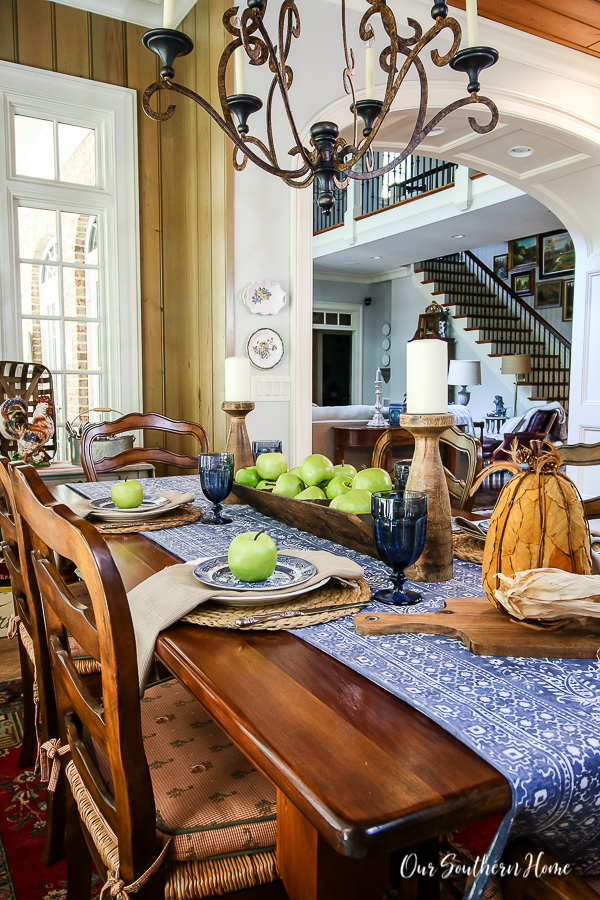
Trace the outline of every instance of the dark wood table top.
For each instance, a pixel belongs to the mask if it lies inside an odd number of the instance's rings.
[[[345,855],[360,858],[378,856],[511,808],[511,790],[504,776],[426,716],[357,673],[290,633],[214,629],[179,623],[160,634],[156,654],[209,711],[254,764],[284,793],[334,849]],[[140,534],[106,538],[128,590],[163,567],[181,560]],[[57,499],[68,501],[69,488],[54,488]]]

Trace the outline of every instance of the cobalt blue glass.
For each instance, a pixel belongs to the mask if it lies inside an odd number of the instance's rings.
[[[410,474],[410,464],[406,464],[402,462],[393,462],[394,478],[394,485],[395,489],[404,491]]]
[[[428,505],[428,499],[425,493],[405,490],[374,492],[372,498],[372,513],[375,540],[381,559],[394,570],[391,579],[393,588],[376,591],[373,596],[376,601],[399,606],[413,605],[423,599],[421,595],[415,591],[402,589],[406,579],[403,571],[413,564],[420,556],[424,547],[426,532]]]
[[[234,469],[234,455],[229,453],[205,453],[198,456],[200,482],[203,493],[207,499],[213,503],[213,519],[202,518],[204,523],[220,525],[232,523],[232,519],[221,515],[222,509],[221,505],[231,491],[233,483]]]
[[[255,465],[258,457],[258,456],[267,453],[282,453],[282,440],[261,440],[261,441],[252,441],[252,452]]]

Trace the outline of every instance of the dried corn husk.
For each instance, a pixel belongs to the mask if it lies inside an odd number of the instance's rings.
[[[532,450],[517,450],[514,444],[511,462],[493,465],[482,475],[474,487],[493,470],[508,469],[516,474],[504,487],[492,515],[484,549],[483,566],[483,582],[485,591],[492,604],[500,606],[495,594],[498,585],[498,573],[509,576],[534,569],[549,568],[586,575],[591,573],[590,539],[583,504],[576,487],[568,477],[559,471],[560,460],[555,450],[542,452],[540,442],[532,442]]]
[[[499,573],[498,578],[503,584],[495,591],[495,598],[508,613],[518,619],[535,619],[547,621],[588,616],[600,618],[600,575],[584,575],[571,573],[555,568],[542,568],[517,573],[514,577],[508,577]]]

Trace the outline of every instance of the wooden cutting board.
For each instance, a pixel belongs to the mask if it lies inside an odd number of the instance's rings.
[[[486,597],[476,598],[451,598],[447,600],[445,609],[421,614],[376,613],[366,612],[354,616],[355,631],[360,634],[377,635],[408,633],[421,633],[443,635],[458,639],[475,655],[509,657],[596,658],[600,645],[600,620],[595,620],[590,627],[584,627],[578,619],[556,630],[532,627],[518,622],[493,606]]]

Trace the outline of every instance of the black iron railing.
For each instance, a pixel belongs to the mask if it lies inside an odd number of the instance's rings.
[[[362,215],[379,211],[407,200],[452,184],[454,180],[456,165],[441,160],[415,155],[411,155],[399,166],[388,173],[373,179],[362,182]],[[375,153],[375,169],[380,168],[393,158],[393,153]]]
[[[343,224],[347,205],[347,190],[341,190],[334,187],[334,194],[336,198],[336,202],[329,215],[325,215],[323,211],[317,204],[317,183],[315,182],[313,193],[314,198],[313,203],[313,233],[316,234],[325,231]]]
[[[479,343],[486,344],[489,356],[527,354],[532,356],[532,371],[522,383],[531,387],[531,400],[558,400],[568,409],[571,353],[571,344],[520,296],[515,293],[469,250],[448,256],[428,260],[421,265],[430,280],[436,281],[436,293],[446,292],[446,303],[453,303],[453,308],[463,316],[468,316],[468,327],[481,330]]]

